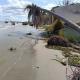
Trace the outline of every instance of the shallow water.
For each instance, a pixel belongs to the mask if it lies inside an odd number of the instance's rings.
[[[4,33],[5,33],[7,29],[8,31],[8,32],[12,33],[12,36],[23,36],[24,34],[24,36],[28,33],[32,33],[31,37],[32,36],[35,37],[39,37],[41,32],[42,31],[40,31],[33,27],[28,25],[23,25],[20,23],[17,24],[17,22],[15,25],[11,25],[11,23],[8,23],[0,22],[0,31],[1,33],[4,28]]]
[[[26,29],[28,29],[20,24],[19,25],[15,25],[15,27],[10,25],[11,24],[7,24],[7,25],[4,26],[6,27],[0,28],[0,80],[35,80],[36,71],[34,70],[32,65],[36,64],[35,63],[35,57],[33,47],[32,39],[22,36],[27,32]],[[12,47],[17,48],[15,49],[17,50],[13,51],[8,50]],[[1,25],[3,25],[2,23]]]

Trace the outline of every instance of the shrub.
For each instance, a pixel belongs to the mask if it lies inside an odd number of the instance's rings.
[[[59,31],[59,36],[65,37],[64,36],[64,31],[65,30],[61,29]]]
[[[46,32],[52,32],[53,30],[53,25],[52,24],[50,25],[45,25],[44,27]]]
[[[80,65],[80,57],[77,55],[71,55],[73,56],[69,57],[69,62],[68,60],[69,64],[69,65],[76,66]]]
[[[54,33],[57,33],[55,32],[63,28],[63,24],[61,20],[59,19],[57,19],[54,26]]]
[[[75,43],[75,39],[74,36],[70,36],[70,34],[67,38],[69,41],[73,43],[74,41]]]
[[[47,44],[47,46],[53,46],[54,45],[66,47],[70,46],[69,42],[65,39],[62,37],[54,35],[55,36],[52,36],[48,39]]]
[[[72,56],[72,55],[69,49],[67,48],[68,49],[64,49],[63,53],[62,53],[64,57],[68,57]]]
[[[64,37],[66,38],[71,42],[80,42],[80,34],[74,30],[68,27],[63,29],[64,33]]]
[[[44,27],[46,32],[49,33],[54,34],[52,33],[57,34],[58,34],[59,30],[63,28],[63,22],[62,24],[61,20],[57,19],[52,23],[54,24],[49,25],[45,25]]]

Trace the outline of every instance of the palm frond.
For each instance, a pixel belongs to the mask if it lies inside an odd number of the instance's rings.
[[[33,11],[29,10],[28,17],[28,21],[30,21],[30,18],[32,14],[32,12]]]
[[[41,15],[43,11],[41,11],[41,9],[35,5],[33,4],[31,5],[27,5],[24,9],[24,10],[28,9],[29,10],[28,15],[28,21],[30,21],[30,17],[32,19],[32,23],[34,24],[34,26],[38,27],[41,22],[42,18],[41,20]],[[32,16],[32,18],[31,17]]]
[[[31,9],[32,7],[32,5],[28,5],[24,8],[24,12],[26,9]]]

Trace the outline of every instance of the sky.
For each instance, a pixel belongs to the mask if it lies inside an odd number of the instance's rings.
[[[61,4],[62,2],[62,0],[0,0],[0,21],[6,21],[4,20],[15,21],[27,21],[27,10],[25,13],[23,9],[26,5],[34,3],[35,4],[43,8],[50,10],[51,8]],[[80,0],[73,0],[74,3],[80,3]]]

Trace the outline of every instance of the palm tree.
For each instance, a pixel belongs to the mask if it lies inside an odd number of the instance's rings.
[[[25,9],[25,10],[28,9],[29,9],[28,18],[29,21],[31,14],[32,16],[32,21],[33,23],[36,27],[39,26],[39,25],[41,21],[40,22],[41,18],[40,20],[41,16],[41,13],[44,12],[45,12],[51,15],[56,16],[56,18],[60,19],[66,23],[67,23],[68,26],[80,33],[80,26],[79,26],[73,22],[68,20],[65,18],[60,16],[53,12],[39,7],[33,4],[31,5],[27,5]]]
[[[28,16],[28,21],[29,23],[31,18],[32,20],[33,25],[37,28],[40,24],[41,20],[41,9],[39,9],[36,5],[32,4],[33,5],[27,5],[25,9],[25,10],[28,9],[29,9]]]

